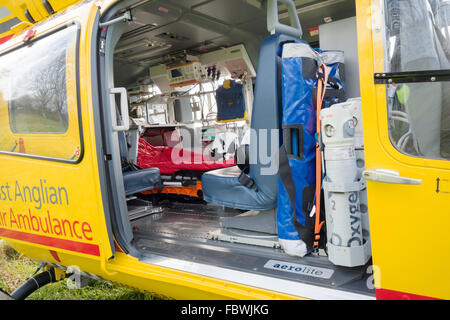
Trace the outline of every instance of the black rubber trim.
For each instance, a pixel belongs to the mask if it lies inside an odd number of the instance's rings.
[[[37,23],[36,22],[32,16],[28,9],[27,8],[24,12],[25,17],[29,20],[28,21],[32,23],[33,24]]]
[[[47,12],[51,15],[53,15],[55,12],[53,8],[49,2],[48,0],[43,0],[43,5]]]
[[[374,80],[375,84],[389,84],[396,83],[394,84],[409,83],[418,83],[435,82],[439,82],[450,81],[450,70],[431,70],[429,71],[417,71],[409,72],[387,73],[378,73],[374,74]]]

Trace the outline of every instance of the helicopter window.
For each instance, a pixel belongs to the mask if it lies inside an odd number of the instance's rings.
[[[450,82],[440,82],[436,75],[450,75],[450,2],[441,0],[407,1],[385,0],[386,24],[385,57],[385,73],[406,73],[416,76],[427,76],[426,80],[417,79],[397,80],[387,86],[389,126],[390,136],[393,145],[401,152],[408,155],[433,159],[450,159],[450,106],[448,102],[450,98]]]
[[[17,152],[49,157],[73,160],[80,155],[80,136],[79,132],[76,70],[78,29],[77,25],[71,25],[49,35],[34,39],[18,48],[0,57],[0,111],[5,122],[0,137],[5,142],[0,144],[0,151]],[[49,147],[50,137],[55,135],[62,140],[54,147]]]

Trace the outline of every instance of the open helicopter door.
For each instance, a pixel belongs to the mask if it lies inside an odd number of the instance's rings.
[[[371,10],[357,0],[359,52],[361,72],[364,136],[366,152],[366,170],[362,175],[367,181],[376,293],[378,299],[393,298],[426,298],[431,297],[450,298],[448,287],[450,276],[448,272],[450,257],[448,231],[450,219],[448,206],[450,202],[450,144],[448,126],[450,122],[450,111],[448,105],[450,65],[446,53],[449,38],[444,35],[450,24],[445,15],[450,6],[441,1],[437,8],[432,9],[428,1],[395,1],[371,0]],[[367,37],[367,28],[371,28],[372,37]]]

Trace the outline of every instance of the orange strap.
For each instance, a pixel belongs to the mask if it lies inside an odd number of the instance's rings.
[[[318,247],[319,242],[320,238],[320,231],[325,221],[320,221],[321,200],[322,176],[322,163],[320,147],[319,140],[320,142],[321,128],[320,115],[322,108],[323,101],[325,97],[326,88],[328,81],[328,67],[324,64],[319,67],[319,75],[322,70],[324,76],[323,78],[319,77],[317,87],[317,128],[316,158],[316,202],[315,225],[315,234],[314,247]]]

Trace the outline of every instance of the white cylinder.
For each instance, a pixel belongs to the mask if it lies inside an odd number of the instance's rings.
[[[328,147],[334,147],[355,146],[354,136],[355,137],[355,125],[352,113],[350,111],[344,104],[336,104],[329,108],[323,109],[320,114],[321,126],[321,135],[323,143]]]
[[[363,126],[362,111],[362,107],[361,98],[352,98],[343,103],[342,106],[350,111],[354,120],[355,132],[355,148],[357,149],[361,149],[364,147],[363,136]]]
[[[351,101],[348,103],[336,104],[322,111],[320,116],[322,133],[321,137],[325,146],[324,154],[326,177],[324,184],[327,232],[327,236],[330,258],[333,263],[339,264],[335,259],[342,248],[346,248],[349,263],[343,264],[347,266],[364,264],[366,262],[359,259],[360,255],[353,256],[353,250],[363,251],[365,240],[363,234],[363,226],[361,209],[359,180],[361,179],[364,166],[364,152],[355,147],[356,142],[355,135],[359,116],[355,115],[359,109],[358,104]]]
[[[359,195],[360,204],[359,206],[361,214],[361,219],[364,239],[368,239],[370,236],[369,212],[367,193],[367,189],[365,189],[361,191],[360,190]]]
[[[356,159],[356,155],[354,145],[355,141],[354,136],[353,117],[351,113],[348,109],[344,108],[342,104],[338,104],[326,109],[322,110],[320,117],[321,121],[322,140],[326,147],[324,153],[326,173],[330,181],[342,183],[354,182],[357,178]]]
[[[328,241],[336,246],[346,247],[363,246],[363,235],[361,219],[361,213],[359,209],[359,192],[351,192],[345,193],[329,192],[327,199],[329,202],[329,210],[327,226]]]
[[[343,147],[327,147],[324,152],[324,156],[327,176],[331,182],[348,183],[352,182],[357,181],[357,173],[358,173],[356,165],[356,155],[354,147],[350,146],[345,146]]]
[[[357,180],[360,180],[362,177],[363,172],[365,169],[365,158],[364,149],[355,149],[355,164],[357,171]]]

